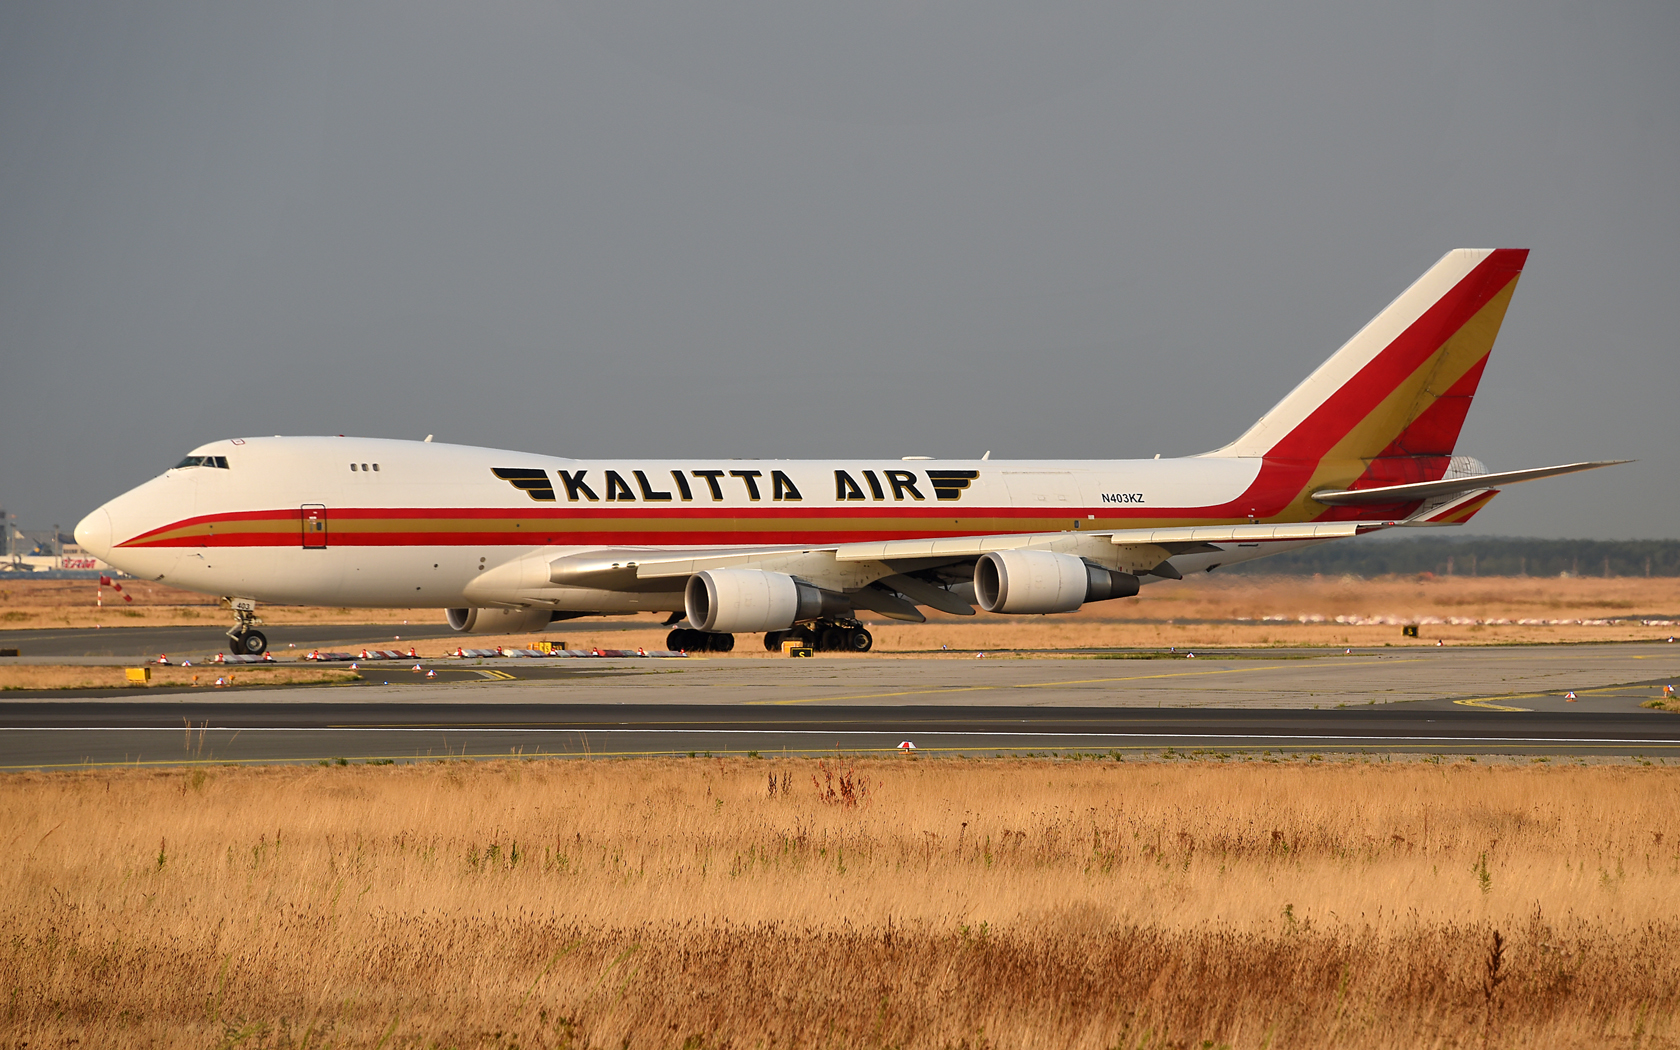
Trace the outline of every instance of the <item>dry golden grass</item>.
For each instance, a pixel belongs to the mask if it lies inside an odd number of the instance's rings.
[[[1149,585],[1138,598],[1091,604],[1072,614],[1020,617],[978,615],[963,619],[933,612],[927,624],[904,624],[865,614],[876,640],[875,653],[976,650],[1131,647],[1290,647],[1466,645],[1657,640],[1680,634],[1680,582],[1672,578],[1551,578],[1465,577],[1354,579],[1210,576]],[[646,628],[607,628],[582,620],[554,625],[548,633],[578,648],[662,648],[666,632],[650,623]],[[457,646],[528,645],[529,635],[475,641],[469,638],[420,642],[421,654],[438,655]],[[1417,639],[1403,637],[1399,624],[1334,623],[1337,617],[1425,622]],[[758,636],[742,635],[732,657],[764,655]],[[1441,622],[1451,620],[1510,620],[1508,624]],[[1518,620],[1572,621],[1522,624]],[[1647,625],[1642,620],[1670,621]]]
[[[219,677],[229,685],[324,684],[354,681],[361,677],[355,672],[329,665],[282,665],[272,664],[177,666],[149,666],[152,673],[150,685],[129,683],[122,667],[58,665],[0,665],[0,690],[84,689],[130,686],[138,693],[151,686],[191,686],[214,687]]]
[[[241,768],[19,775],[0,780],[0,925],[0,1041],[9,1046],[635,1046],[1175,1047],[1676,1045],[1680,985],[1680,772],[1659,768],[1334,763],[1140,763],[941,759],[833,763],[704,760],[445,763],[377,769]]]
[[[1023,649],[1104,647],[1345,646],[1492,644],[1646,640],[1680,633],[1680,625],[1645,625],[1642,620],[1680,621],[1680,582],[1670,578],[1573,578],[1567,579],[1439,577],[1430,579],[1386,577],[1380,579],[1213,576],[1150,585],[1136,598],[1093,604],[1065,616],[955,618],[937,614],[925,625],[884,625],[872,627],[881,648]],[[1403,638],[1399,622],[1424,622],[1418,639]],[[1336,617],[1399,621],[1379,624],[1335,623]],[[1569,621],[1618,620],[1622,623],[1516,623],[1520,620]],[[1453,620],[1507,620],[1511,623],[1430,623]]]
[[[1550,626],[1530,627],[1428,626],[1415,638],[1402,637],[1400,626],[1350,627],[1333,624],[1139,624],[1069,620],[1048,616],[1023,618],[981,617],[951,623],[942,619],[919,625],[868,620],[876,644],[869,654],[819,653],[821,659],[876,659],[895,656],[938,657],[942,652],[967,657],[978,651],[1017,650],[1028,656],[1033,650],[1128,648],[1303,648],[1435,646],[1438,640],[1447,646],[1653,641],[1680,634],[1680,626],[1658,628],[1638,626]],[[664,649],[667,632],[665,628],[607,628],[577,624],[558,624],[546,635],[525,634],[421,640],[413,643],[419,656],[435,657],[453,653],[458,648],[526,647],[538,640],[564,639],[573,648]],[[760,635],[739,635],[734,652],[695,654],[704,659],[766,658]]]
[[[226,628],[234,619],[216,598],[153,582],[127,579],[120,581],[123,591],[134,599],[128,603],[110,587],[103,588],[103,608],[96,605],[99,588],[96,580],[8,580],[0,584],[0,628],[183,626],[201,621]],[[375,609],[264,605],[260,611],[265,622],[273,624],[361,624],[372,623],[444,625],[445,619],[441,609]]]
[[[1680,633],[1680,582],[1670,578],[1637,578],[1385,577],[1380,579],[1212,576],[1150,585],[1138,598],[1093,604],[1073,614],[1042,617],[979,616],[962,619],[934,613],[926,625],[905,624],[869,615],[878,653],[950,650],[1130,647],[1256,647],[1498,644],[1652,640]],[[65,626],[160,626],[199,622],[224,627],[233,619],[214,599],[153,583],[124,582],[135,603],[96,610],[92,581],[19,581],[0,586],[0,629]],[[442,628],[443,611],[263,606],[260,613],[268,624],[390,624],[396,637],[404,626]],[[649,616],[633,627],[609,626],[587,619],[555,624],[546,635],[578,648],[663,648],[667,631]],[[529,635],[455,636],[417,643],[420,656],[439,656],[455,648],[529,644]],[[1336,624],[1336,616],[1400,620],[1507,620],[1511,623],[1426,623],[1419,639],[1402,638],[1398,624]],[[763,656],[758,635],[742,635],[734,656]],[[1566,621],[1522,624],[1518,620]],[[1641,620],[1670,621],[1650,626]]]

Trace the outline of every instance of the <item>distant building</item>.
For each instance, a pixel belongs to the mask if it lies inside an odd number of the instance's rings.
[[[78,576],[115,573],[111,566],[92,555],[67,535],[51,532],[38,536],[29,536],[16,527],[16,516],[0,508],[0,574],[59,574],[68,572]]]

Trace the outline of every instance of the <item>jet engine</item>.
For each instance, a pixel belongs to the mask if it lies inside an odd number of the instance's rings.
[[[447,623],[456,632],[470,634],[512,634],[544,630],[555,615],[547,608],[464,608],[446,610]]]
[[[1035,550],[1006,550],[986,553],[979,558],[974,575],[974,589],[977,602],[985,611],[1018,614],[1058,613],[1075,610],[1084,603],[1136,595],[1140,589],[1137,577],[1098,566],[1071,555]]]
[[[689,578],[685,593],[685,610],[689,623],[700,631],[714,633],[754,632],[783,630],[802,620],[811,620],[836,611],[842,602],[838,595],[828,595],[813,584],[782,573],[741,569],[718,569],[699,572]]]

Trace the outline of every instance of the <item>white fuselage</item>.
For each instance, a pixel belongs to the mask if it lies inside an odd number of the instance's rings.
[[[435,443],[340,437],[276,437],[214,442],[193,451],[208,464],[175,468],[102,506],[77,527],[78,539],[124,572],[202,592],[274,602],[373,607],[459,607],[494,599],[474,586],[485,574],[538,552],[549,558],[596,549],[816,548],[863,540],[1092,530],[1247,521],[1263,462],[1260,458],[1082,461],[995,461],[579,460]],[[632,593],[577,587],[552,608],[607,612],[679,607],[668,593]]]

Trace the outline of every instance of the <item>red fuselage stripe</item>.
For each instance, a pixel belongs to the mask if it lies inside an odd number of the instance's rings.
[[[1103,520],[1155,519],[1163,527],[1240,523],[1246,518],[1200,514],[1175,508],[965,508],[882,507],[854,508],[655,508],[631,506],[620,508],[450,508],[348,508],[327,510],[326,537],[331,546],[465,546],[823,544],[997,534],[1020,531],[1019,525],[1036,526],[1028,531],[1053,531],[1062,523],[1093,529],[1103,528]],[[119,543],[122,548],[211,547],[291,547],[301,545],[303,513],[294,509],[195,516]],[[1370,517],[1370,509],[1335,508],[1339,515]],[[802,528],[784,523],[785,519],[806,519],[810,524]],[[396,521],[413,522],[413,528],[390,528]],[[1391,509],[1390,519],[1409,509],[1399,505]]]

